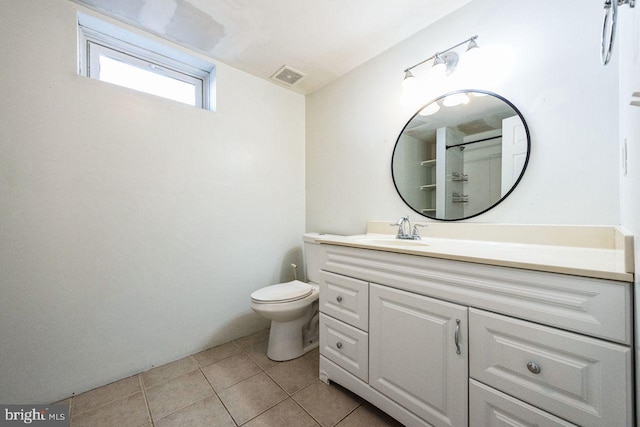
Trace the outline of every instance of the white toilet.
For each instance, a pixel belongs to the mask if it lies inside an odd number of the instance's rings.
[[[257,290],[251,294],[251,307],[257,314],[271,320],[271,325],[267,356],[271,359],[277,361],[285,361],[299,357],[311,350],[318,347],[319,329],[318,305],[319,289],[317,276],[319,271],[318,256],[318,245],[314,239],[319,235],[310,233],[304,235],[304,253],[307,277],[310,283],[305,283],[298,280],[269,286]]]

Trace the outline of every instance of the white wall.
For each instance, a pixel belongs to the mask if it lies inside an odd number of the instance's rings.
[[[620,146],[627,139],[627,173],[625,177],[622,169],[620,174],[621,210],[621,224],[635,235],[635,264],[636,268],[635,283],[636,306],[635,310],[636,324],[636,403],[636,416],[640,417],[640,305],[638,301],[640,294],[640,145],[640,107],[629,105],[633,92],[640,92],[640,9],[637,4],[633,10],[626,6],[619,8],[619,26],[617,41],[617,47],[612,60],[613,64],[620,62]]]
[[[518,188],[496,208],[469,221],[482,222],[583,224],[617,224],[619,220],[618,145],[618,78],[616,65],[605,68],[598,62],[602,12],[600,2],[590,6],[579,1],[559,2],[552,0],[531,1],[475,0],[355,70],[307,97],[307,193],[307,230],[352,234],[364,231],[367,219],[393,220],[410,211],[395,192],[390,171],[391,154],[398,134],[415,110],[399,106],[403,69],[477,33],[485,62],[472,70],[461,70],[446,79],[429,79],[422,96],[424,102],[450,90],[466,88],[486,89],[502,95],[513,102],[524,115],[531,132],[532,150],[529,166]],[[424,75],[430,67],[426,65],[417,70]]]
[[[257,288],[292,277],[288,265],[301,259],[301,235],[304,230],[304,97],[221,64],[217,64],[218,112],[206,112],[76,75],[76,4],[57,0],[0,1],[0,295],[0,403],[52,402],[266,327],[267,323],[251,313],[248,295]]]

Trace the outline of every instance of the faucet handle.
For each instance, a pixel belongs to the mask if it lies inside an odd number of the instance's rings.
[[[402,220],[398,220],[398,222],[389,224],[389,226],[396,227],[398,227],[398,229],[396,233],[396,238],[400,238],[403,234],[403,224]]]
[[[428,225],[420,224],[414,224],[413,228],[412,235],[411,235],[413,239],[417,240],[421,239],[420,233],[419,232],[418,227],[428,227]]]

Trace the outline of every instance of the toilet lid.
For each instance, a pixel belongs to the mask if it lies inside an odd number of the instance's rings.
[[[270,303],[294,301],[305,297],[311,294],[313,289],[311,285],[297,280],[294,281],[268,286],[255,291],[251,295],[252,300],[256,302]]]

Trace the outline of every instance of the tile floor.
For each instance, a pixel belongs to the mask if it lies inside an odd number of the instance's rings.
[[[311,427],[402,426],[400,424],[347,390],[335,385],[326,385],[318,379],[319,354],[317,349],[300,358],[285,362],[273,362],[266,357],[268,331],[263,331],[121,380],[67,399],[62,403],[70,405],[71,427],[92,426],[143,427],[198,426],[233,427],[237,426],[258,427],[278,426]]]

